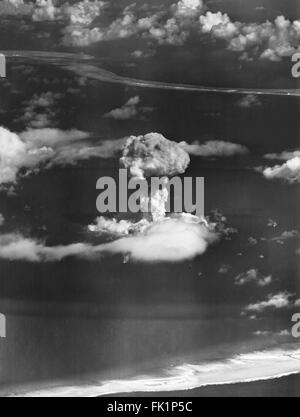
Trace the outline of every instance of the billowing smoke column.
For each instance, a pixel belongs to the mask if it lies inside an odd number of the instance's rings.
[[[156,133],[151,133],[144,136],[132,136],[128,139],[123,151],[123,155],[120,160],[120,164],[127,169],[129,169],[130,174],[133,178],[144,179],[148,177],[165,177],[162,188],[158,190],[151,189],[151,196],[149,200],[148,194],[142,199],[141,204],[145,212],[149,206],[153,222],[157,222],[163,220],[166,214],[166,204],[168,201],[168,178],[185,172],[190,162],[189,154],[176,143],[166,139],[163,135]]]
[[[183,174],[186,170],[190,162],[189,154],[176,143],[166,139],[163,135],[156,133],[150,133],[144,136],[132,136],[128,139],[123,151],[123,155],[119,162],[126,168],[129,169],[132,177],[143,178],[153,176],[166,176],[171,177],[178,174]]]

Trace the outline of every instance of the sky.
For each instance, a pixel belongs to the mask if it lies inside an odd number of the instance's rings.
[[[4,0],[0,2],[0,50],[7,54],[7,76],[0,81],[0,312],[7,314],[10,337],[0,345],[0,357],[5,365],[0,373],[0,382],[11,383],[79,377],[92,372],[126,373],[126,369],[142,371],[147,367],[165,366],[206,359],[207,349],[223,359],[230,357],[228,344],[236,355],[275,348],[282,352],[299,348],[299,342],[291,337],[291,316],[300,309],[299,274],[299,199],[300,163],[297,82],[291,75],[291,56],[297,52],[300,38],[300,18],[298,9],[289,2],[271,1],[137,1],[72,1],[68,2]],[[205,221],[181,214],[170,219],[161,216],[161,200],[157,200],[158,222],[134,215],[117,213],[102,216],[96,209],[96,181],[103,176],[118,178],[119,168],[125,165],[133,178],[148,178],[154,175],[205,177]],[[184,89],[186,85],[214,88],[215,92]],[[280,97],[270,93],[268,89],[283,91]],[[222,88],[236,90],[224,94]],[[147,87],[136,80],[147,80]]]

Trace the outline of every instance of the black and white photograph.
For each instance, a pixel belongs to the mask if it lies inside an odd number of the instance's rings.
[[[300,397],[300,0],[0,0],[0,397],[97,397],[106,401],[102,415],[125,411],[135,415],[184,412],[196,414],[196,397]],[[141,398],[153,398],[145,406]]]

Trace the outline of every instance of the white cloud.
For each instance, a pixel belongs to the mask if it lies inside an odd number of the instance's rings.
[[[91,1],[87,0],[80,1],[71,5],[67,1],[60,6],[59,6],[52,0],[37,0],[34,7],[34,11],[32,17],[33,21],[51,21],[60,20],[67,21],[71,25],[75,27],[82,27],[89,26],[95,19],[100,13],[105,4],[104,2],[96,0]]]
[[[291,184],[300,182],[300,156],[296,156],[290,159],[285,163],[281,165],[277,165],[272,167],[262,168],[257,169],[262,172],[265,177],[270,180],[279,179],[284,180]]]
[[[34,129],[30,129],[17,135],[0,126],[0,185],[12,183],[16,183],[18,175],[22,168],[30,172],[43,166],[48,168],[54,165],[59,165],[63,166],[96,157],[101,158],[110,158],[119,154],[127,139],[123,139],[108,141],[99,141],[95,143],[90,143],[90,134],[75,129],[67,131],[52,128]]]
[[[300,150],[297,150],[293,151],[284,151],[280,153],[276,153],[268,154],[265,155],[265,158],[271,160],[278,160],[287,161],[294,158],[299,157],[300,159]]]
[[[281,309],[286,308],[291,306],[291,302],[292,294],[291,294],[287,292],[281,292],[281,293],[274,295],[269,295],[267,300],[253,304],[250,304],[250,305],[246,307],[246,311],[251,312],[262,312],[267,309]]]
[[[32,14],[33,5],[31,2],[27,4],[22,0],[2,0],[4,1],[0,1],[0,16],[2,15],[7,16],[28,15]]]
[[[24,122],[27,126],[35,128],[41,128],[48,127],[55,124],[55,109],[57,105],[57,101],[61,98],[61,94],[55,94],[51,92],[46,92],[39,95],[35,94],[32,99],[24,103],[24,107],[23,111],[24,113],[20,119],[20,120]]]
[[[0,213],[0,227],[2,227],[4,225],[5,221],[5,220],[4,216]]]
[[[41,148],[45,146],[54,147],[58,146],[63,146],[72,142],[75,142],[83,139],[87,139],[90,135],[88,133],[77,130],[76,129],[65,131],[59,129],[47,128],[42,129],[29,129],[21,133],[20,137],[27,145],[31,149]]]
[[[255,283],[256,284],[260,287],[264,287],[270,285],[272,282],[272,277],[271,275],[267,276],[262,275],[257,269],[252,269],[244,273],[243,273],[239,275],[235,278],[235,284],[238,286],[243,286],[251,283]]]
[[[60,13],[60,9],[55,6],[52,0],[37,0],[36,3],[34,12],[32,18],[35,21],[43,21],[48,20],[52,21],[58,19],[59,19]]]
[[[175,16],[190,17],[197,16],[205,10],[206,8],[204,4],[203,0],[180,0],[177,4],[172,6]]]
[[[203,144],[197,141],[191,144],[185,142],[181,142],[180,146],[190,154],[192,155],[204,157],[232,157],[236,155],[244,155],[250,152],[245,146],[229,142],[221,141],[209,141]]]
[[[228,14],[208,11],[202,0],[181,0],[164,10],[151,15],[149,9],[141,7],[137,2],[124,8],[120,15],[107,27],[98,26],[96,19],[109,3],[96,0],[92,1],[86,0],[72,4],[66,3],[58,5],[52,0],[40,0],[26,4],[21,0],[5,0],[0,2],[0,14],[13,15],[26,15],[31,16],[33,21],[61,21],[65,23],[65,27],[63,31],[63,43],[68,46],[83,47],[97,42],[128,38],[135,35],[155,41],[159,44],[183,45],[189,38],[207,35],[214,40],[219,39],[225,42],[227,48],[240,54],[241,59],[251,59],[256,58],[274,61],[280,61],[285,57],[289,57],[299,50],[300,34],[300,20],[291,21],[280,15],[272,22],[268,21],[261,23],[232,21]]]
[[[120,253],[129,254],[132,259],[147,262],[179,262],[191,259],[197,256],[205,253],[209,245],[217,239],[217,235],[208,230],[206,226],[181,219],[168,219],[162,222],[153,224],[142,234],[128,238],[120,239],[106,245],[106,250],[113,253]]]
[[[85,31],[88,33],[93,31],[89,27],[100,14],[106,3],[98,0],[84,0],[71,4],[68,2],[58,2],[54,0],[37,0],[34,2],[28,2],[26,3],[22,0],[4,0],[0,2],[0,15],[7,15],[26,16],[31,17],[33,22],[45,22],[43,21],[61,22],[65,23],[66,43],[68,38],[68,33],[76,39],[76,44],[80,46],[80,37],[82,37],[82,42],[84,45],[84,36],[83,35]],[[91,35],[88,42],[85,43],[86,44],[93,42],[93,36]]]
[[[300,20],[292,22],[279,15],[273,22],[267,21],[263,23],[245,23],[231,20],[229,16],[220,12],[213,13],[206,8],[201,0],[183,0],[173,4],[168,10],[151,15],[147,12],[142,18],[136,4],[126,7],[118,18],[106,28],[96,26],[92,28],[85,26],[75,27],[71,25],[65,29],[64,43],[73,46],[86,46],[95,42],[127,38],[138,34],[146,39],[151,39],[161,44],[183,45],[189,37],[196,36],[208,35],[213,39],[225,40],[228,49],[240,53],[242,59],[250,59],[256,57],[273,61],[279,61],[285,57],[289,57],[298,50],[300,38]]]
[[[122,220],[118,221],[114,218],[110,219],[101,216],[96,219],[94,223],[88,226],[89,231],[96,234],[100,236],[104,234],[107,234],[111,236],[115,236],[119,237],[132,235],[134,233],[138,233],[143,232],[150,226],[150,222],[146,219],[142,219],[140,222],[134,223],[129,220]]]
[[[14,182],[16,181],[16,178],[19,171],[24,165],[24,161],[26,158],[26,146],[17,135],[1,127],[0,128],[0,185],[5,183]]]
[[[115,109],[104,115],[104,117],[119,120],[129,120],[136,117],[138,114],[138,106],[140,103],[140,96],[136,96],[131,98],[120,108]]]

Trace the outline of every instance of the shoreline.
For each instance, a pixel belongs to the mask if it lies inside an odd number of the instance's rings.
[[[105,397],[131,397],[131,396],[135,397],[150,396],[150,397],[157,396],[167,397],[170,396],[189,397],[191,392],[196,392],[200,390],[204,390],[207,388],[213,388],[218,389],[218,388],[234,386],[251,384],[276,381],[282,380],[289,377],[298,376],[300,381],[300,371],[295,371],[295,372],[279,374],[278,376],[263,377],[256,379],[249,379],[215,383],[211,383],[203,384],[197,387],[173,391],[172,390],[155,392],[157,391],[139,391],[131,393],[109,393],[97,396],[98,398]],[[185,393],[189,393],[189,395],[182,395]],[[299,389],[299,397],[300,395],[300,387]]]
[[[4,50],[0,52],[9,58],[16,59],[25,59],[33,61],[39,60],[42,63],[47,63],[58,66],[77,74],[98,81],[125,85],[140,88],[149,88],[154,89],[204,93],[226,94],[269,96],[294,97],[300,97],[300,89],[268,89],[256,88],[220,87],[206,86],[189,84],[165,82],[160,81],[131,78],[117,74],[97,66],[97,58],[89,55],[64,52],[57,53],[53,52],[48,53],[44,51],[26,51]]]
[[[136,375],[135,377],[106,379],[100,376],[88,377],[80,381],[58,381],[55,385],[38,388],[36,384],[30,388],[23,387],[21,391],[17,390],[9,396],[50,397],[67,397],[71,396],[82,397],[96,397],[141,396],[145,395],[156,396],[162,393],[171,397],[175,391],[180,396],[186,396],[195,390],[211,390],[216,391],[239,384],[245,385],[249,384],[268,383],[274,384],[283,378],[300,377],[300,350],[271,350],[238,355],[223,361],[211,361],[204,363],[187,363],[157,372]]]
[[[214,397],[263,397],[267,396],[272,397],[300,397],[300,373],[298,372],[292,374],[274,378],[263,379],[255,381],[234,383],[230,384],[202,386],[194,389],[180,391],[148,393],[148,392],[127,393],[116,395],[99,396],[98,398],[139,398],[152,397],[181,398]]]

